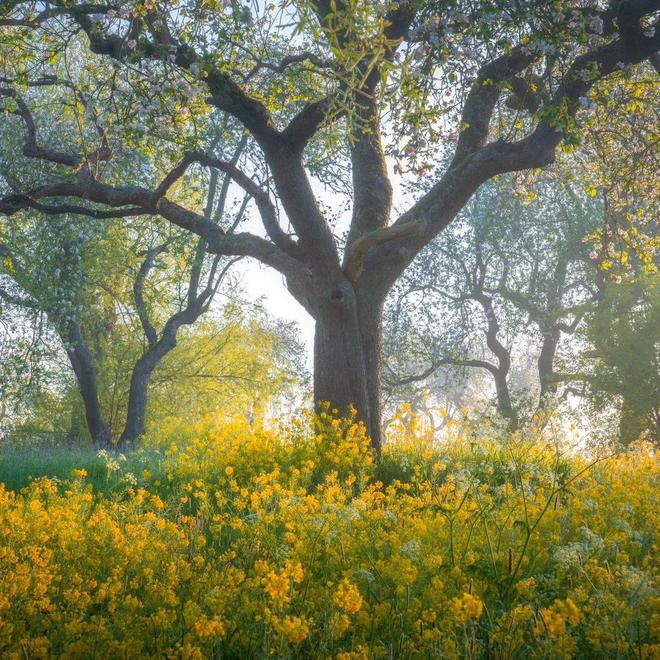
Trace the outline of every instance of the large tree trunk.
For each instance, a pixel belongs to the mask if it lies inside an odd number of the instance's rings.
[[[94,359],[85,342],[79,327],[75,322],[69,321],[60,331],[66,345],[66,351],[76,377],[80,394],[83,402],[87,426],[92,439],[97,447],[106,449],[111,446],[111,436],[109,426],[103,417],[98,396],[98,388],[96,370]]]
[[[379,453],[382,446],[382,375],[383,353],[383,311],[384,301],[376,297],[363,296],[359,310],[360,326],[367,382],[367,393],[370,415],[369,431],[373,446]]]
[[[375,450],[379,452],[381,448],[381,388],[382,302],[358,299],[351,286],[350,290],[338,289],[330,294],[330,299],[315,305],[314,378],[314,397],[317,404],[329,403],[331,409],[336,409],[340,415],[347,415],[352,407],[357,411],[357,418],[365,424]]]

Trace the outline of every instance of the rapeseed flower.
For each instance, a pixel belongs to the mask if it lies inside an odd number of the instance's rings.
[[[412,424],[410,411],[395,425],[378,464],[374,460],[363,428],[351,420],[332,420],[329,412],[290,425],[207,420],[165,445],[146,440],[165,479],[134,484],[122,481],[126,462],[109,456],[104,462],[120,489],[109,495],[95,492],[79,470],[69,480],[39,479],[19,493],[0,488],[0,657],[93,657],[275,657],[370,658],[378,655],[404,657],[654,657],[660,647],[657,550],[659,465],[654,451],[645,444],[599,462],[571,452],[540,432],[515,438],[494,438],[464,422],[453,425],[440,441],[422,419]]]

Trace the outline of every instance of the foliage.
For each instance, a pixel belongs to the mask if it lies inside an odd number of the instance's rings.
[[[581,376],[588,385],[593,406],[601,408],[614,398],[619,402],[619,437],[624,442],[635,441],[642,433],[649,432],[649,438],[657,442],[660,438],[660,376],[658,348],[660,341],[660,302],[657,282],[655,276],[638,276],[634,281],[608,282],[600,302],[586,328],[586,334],[594,349],[588,356],[577,363],[584,371],[574,376],[577,381]]]
[[[654,260],[659,244],[657,218],[660,211],[660,168],[657,131],[658,109],[653,100],[657,94],[657,77],[643,69],[639,74],[617,84],[610,81],[599,86],[589,104],[590,119],[587,123],[588,136],[587,144],[578,157],[580,165],[567,174],[581,181],[592,196],[603,194],[607,208],[606,223],[595,232],[592,238],[602,267],[630,276],[630,271],[651,275],[657,273],[657,264]]]
[[[293,327],[270,320],[258,305],[248,305],[237,299],[226,303],[224,309],[183,333],[176,346],[155,371],[149,390],[150,394],[147,423],[148,429],[187,427],[191,421],[215,413],[246,416],[257,410],[267,410],[276,405],[284,410],[304,394],[305,371],[301,347]],[[30,405],[14,423],[7,417],[2,430],[11,444],[19,444],[39,436],[47,447],[69,438],[79,446],[89,440],[78,390],[68,378],[60,388],[44,387],[33,395]],[[120,432],[125,419],[131,368],[143,348],[137,336],[118,323],[100,340],[104,356],[103,371],[100,375],[100,404],[116,436]]]
[[[595,302],[599,269],[589,258],[590,243],[584,238],[599,227],[603,203],[584,192],[581,187],[551,171],[520,187],[516,177],[504,176],[483,186],[452,225],[425,250],[395,286],[386,314],[386,383],[394,399],[413,400],[420,390],[430,391],[432,397],[446,396],[447,386],[442,379],[465,383],[462,399],[482,404],[495,394],[499,414],[508,419],[529,420],[536,410],[556,406],[565,390],[556,383],[556,370],[562,371],[567,356],[573,356],[585,347],[570,340]],[[484,390],[480,373],[495,385]]]
[[[314,420],[314,433],[306,418],[284,425],[210,419],[173,438],[153,438],[141,472],[103,454],[107,475],[124,486],[112,492],[93,490],[85,469],[74,470],[68,479],[42,478],[18,493],[0,488],[0,524],[4,532],[0,555],[0,647],[3,657],[256,657],[435,657],[658,657],[659,642],[656,550],[658,463],[646,445],[626,453],[592,460],[573,453],[550,426],[545,434],[497,438],[485,427],[450,424],[444,438],[433,438],[422,420],[396,421],[380,462],[374,463],[363,427],[325,412]]]
[[[149,432],[156,433],[166,425],[180,424],[185,428],[194,420],[202,419],[208,415],[221,414],[225,416],[250,416],[259,412],[279,410],[283,413],[307,395],[304,348],[297,335],[295,323],[285,323],[270,319],[259,306],[243,308],[237,303],[228,303],[219,318],[211,318],[183,336],[174,350],[155,373],[147,427]]]

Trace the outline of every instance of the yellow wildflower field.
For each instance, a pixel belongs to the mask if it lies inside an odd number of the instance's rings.
[[[0,487],[0,658],[660,658],[660,619],[656,529],[658,525],[658,462],[648,445],[610,457],[588,458],[574,453],[542,431],[503,440],[475,436],[475,430],[458,426],[438,441],[417,428],[401,426],[377,462],[361,426],[323,414],[315,419],[313,433],[307,419],[285,425],[210,420],[167,445],[150,448],[150,464],[139,474],[125,475],[125,488],[108,494],[93,488],[82,468],[65,480],[41,477],[18,494]],[[121,462],[108,455],[112,470],[122,472]]]

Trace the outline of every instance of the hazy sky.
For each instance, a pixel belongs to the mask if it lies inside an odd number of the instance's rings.
[[[253,300],[262,297],[265,309],[274,317],[296,321],[300,329],[301,337],[307,345],[308,365],[311,369],[314,328],[314,322],[312,318],[287,290],[282,275],[273,268],[263,266],[254,260],[247,260],[239,265],[239,270],[249,298]]]

